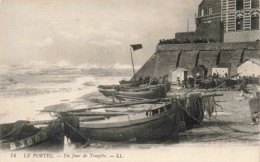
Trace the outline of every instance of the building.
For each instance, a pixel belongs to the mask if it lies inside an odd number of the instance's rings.
[[[259,0],[221,0],[221,21],[223,22],[224,28],[224,42],[250,42],[255,41],[260,38],[259,21]]]
[[[254,77],[260,76],[260,60],[255,59],[251,58],[252,59],[248,59],[244,61],[240,64],[237,67],[237,71],[240,77],[241,76],[256,76]]]
[[[259,0],[203,0],[198,7],[198,15],[196,18],[196,30],[193,32],[183,32],[175,34],[175,38],[181,41],[189,40],[194,43],[197,40],[206,40],[209,42],[253,42],[260,39],[259,20]]]
[[[212,68],[212,75],[217,74],[222,77],[226,76],[224,75],[229,75],[229,68],[224,66],[216,66]]]
[[[197,66],[193,69],[192,69],[191,73],[192,71],[192,76],[195,77],[201,76],[199,77],[204,78],[208,77],[207,76],[208,71],[206,67],[203,65],[199,65]]]
[[[177,82],[178,77],[179,78],[181,83],[182,81],[187,80],[187,76],[188,72],[187,69],[183,68],[176,68],[172,70],[170,70],[168,77],[168,81],[174,84],[178,83]]]
[[[236,76],[238,72],[238,66],[244,61],[252,58],[260,60],[260,51],[259,16],[259,0],[243,0],[243,4],[238,0],[227,0],[202,0],[198,7],[198,13],[196,17],[196,30],[193,32],[184,32],[175,34],[176,39],[164,40],[159,42],[154,53],[140,69],[136,74],[137,77],[144,77],[149,76],[158,78],[166,75],[169,71],[174,73],[170,73],[169,81],[177,82],[176,75],[172,69],[176,67],[186,68],[187,72],[187,76],[191,74],[192,69],[198,65],[204,65],[207,69],[209,74],[217,73],[223,76],[226,74],[232,76]],[[238,30],[240,29],[239,25],[241,21],[238,21],[236,26],[234,29],[234,18],[239,16],[240,13],[244,13],[243,20],[243,30]],[[250,25],[248,25],[249,15],[250,13]],[[226,5],[226,10],[222,7]],[[243,9],[239,8],[242,4]],[[212,39],[215,41],[208,41]]]
[[[196,18],[196,30],[193,32],[185,32],[177,33],[175,34],[175,38],[182,41],[188,40],[192,41],[199,40],[212,40],[216,42],[223,42],[223,25],[221,22],[221,0],[203,0],[200,4],[198,8],[198,15]]]

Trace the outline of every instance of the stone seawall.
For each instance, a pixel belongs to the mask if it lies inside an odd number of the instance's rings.
[[[237,65],[246,59],[251,58],[255,58],[260,60],[260,42],[258,41],[256,42],[230,43],[210,43],[188,44],[169,44],[157,45],[156,51],[140,69],[136,74],[136,78],[149,76],[158,78],[168,74],[169,71],[177,67],[182,67],[188,69],[189,76],[191,71],[196,65],[204,65],[208,70],[210,75],[213,66],[219,65],[226,66],[230,68],[230,75],[233,75],[237,73]]]

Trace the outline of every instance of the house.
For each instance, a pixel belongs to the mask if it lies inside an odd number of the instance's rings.
[[[226,43],[235,42],[254,42],[260,39],[260,29],[259,12],[260,14],[259,2],[260,0],[202,0],[198,7],[198,13],[196,17],[196,30],[187,32],[180,32],[175,34],[175,38],[182,41],[189,40],[193,42],[200,39],[202,40],[206,40],[209,42],[228,42]]]
[[[249,59],[248,59],[244,61],[237,66],[237,72],[239,75],[240,76],[253,76],[257,77],[260,76],[260,60],[254,59],[255,58],[251,58]]]
[[[172,70],[170,70],[168,78],[169,82],[174,83],[172,84],[176,84],[177,83],[177,79],[179,78],[181,83],[182,81],[187,80],[187,76],[188,72],[187,69],[183,68],[179,68],[179,67]]]
[[[214,66],[212,69],[212,75],[217,74],[220,76],[224,77],[225,75],[229,75],[229,68],[225,66]]]
[[[223,22],[224,30],[224,42],[253,42],[260,38],[259,21],[259,11],[260,13],[259,4],[259,0],[222,0],[221,5],[221,21]]]
[[[195,77],[200,76],[202,78],[206,78],[207,77],[208,69],[203,65],[199,65],[197,66],[193,69],[192,69],[191,73],[192,71],[192,76]]]

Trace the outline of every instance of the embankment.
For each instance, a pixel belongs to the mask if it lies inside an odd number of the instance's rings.
[[[237,65],[249,58],[253,58],[260,59],[260,41],[255,42],[231,43],[206,43],[184,44],[165,44],[157,45],[156,51],[147,61],[140,69],[136,74],[136,78],[149,76],[158,78],[168,74],[169,71],[177,67],[187,68],[188,72],[189,76],[191,71],[196,65],[204,65],[208,70],[210,75],[213,66],[224,66],[229,68],[230,75],[233,75],[237,73]]]

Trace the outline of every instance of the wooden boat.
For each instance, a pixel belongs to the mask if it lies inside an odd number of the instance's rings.
[[[117,91],[114,89],[106,89],[98,88],[99,92],[103,94],[103,95],[107,97],[112,96],[117,94]]]
[[[116,89],[118,87],[119,89],[120,85],[99,85],[98,88],[105,89]]]
[[[99,92],[101,92],[104,96],[108,97],[113,95],[116,96],[120,95],[121,97],[119,98],[123,98],[123,96],[128,97],[132,97],[148,99],[161,98],[165,97],[166,95],[165,85],[161,84],[157,85],[147,86],[142,86],[137,88],[125,89],[120,89],[110,88],[112,89],[106,88],[98,88]]]
[[[0,126],[0,149],[13,151],[14,150],[24,149],[33,150],[46,150],[50,151],[51,150],[55,151],[63,149],[64,143],[64,133],[62,123],[60,120],[55,120],[51,121],[37,121],[33,122],[25,121],[18,121],[14,123],[2,124]],[[44,126],[45,124],[45,127],[41,127]]]
[[[123,90],[121,91],[125,90],[129,90],[138,89],[145,87],[148,87],[149,86],[148,84],[144,84],[136,86],[132,85],[133,86],[129,85],[123,84],[121,85],[99,85],[98,88],[105,89],[112,89]]]
[[[164,98],[166,95],[165,86],[162,84],[160,85],[148,87],[145,87],[141,89],[138,89],[134,91],[118,91],[117,96],[118,94],[121,98],[128,97],[142,98],[147,99]]]
[[[77,116],[77,113],[71,112],[61,115],[64,119],[65,123],[64,122],[65,135],[73,142],[80,142],[85,143],[87,139],[99,141],[112,141],[116,142],[131,141],[133,140],[141,142],[155,140],[159,140],[161,141],[167,139],[177,140],[180,117],[180,110],[176,101],[165,104],[162,106],[146,111],[138,113],[130,113],[126,115],[111,117],[105,120],[84,122],[80,122]],[[85,138],[81,137],[84,136]]]
[[[122,85],[100,85],[99,84],[98,89],[107,90],[112,90],[113,89],[119,91],[119,90],[122,91],[126,91],[140,88],[137,86]]]
[[[132,81],[123,80],[119,81],[120,85],[130,85],[136,83],[133,81]]]

